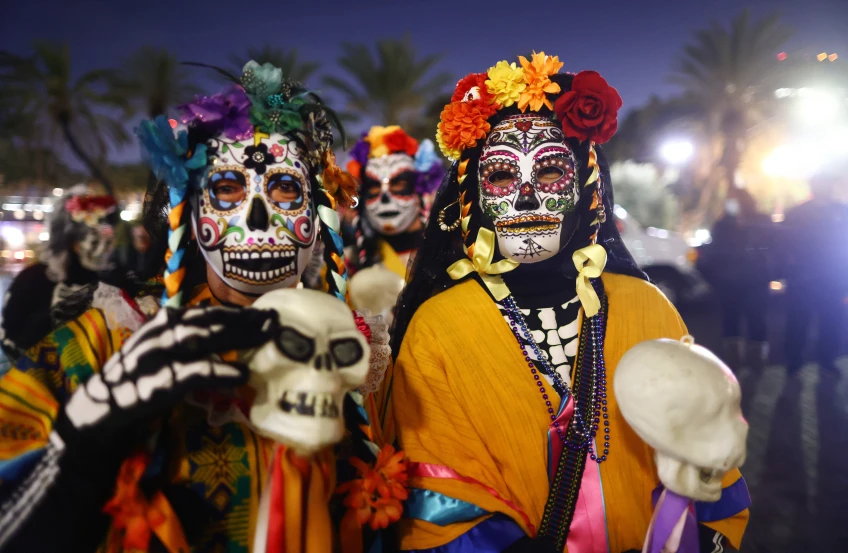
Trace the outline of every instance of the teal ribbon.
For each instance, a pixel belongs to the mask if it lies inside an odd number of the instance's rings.
[[[454,523],[473,520],[489,514],[489,512],[471,503],[447,496],[432,490],[413,488],[409,490],[409,496],[405,506],[405,513],[407,517],[421,520],[441,526],[445,526]]]

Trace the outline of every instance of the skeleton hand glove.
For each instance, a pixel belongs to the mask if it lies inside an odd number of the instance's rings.
[[[189,391],[201,388],[237,386],[247,381],[248,371],[242,364],[222,362],[215,354],[234,349],[253,348],[269,340],[272,328],[276,327],[276,312],[224,307],[210,307],[184,310],[163,309],[149,322],[136,332],[106,364],[101,373],[94,375],[73,394],[64,411],[73,430],[82,431],[97,427],[119,428],[166,409],[177,402]]]
[[[217,307],[182,310],[162,309],[155,318],[140,328],[106,364],[102,372],[93,376],[74,393],[57,421],[45,454],[29,476],[0,507],[0,550],[8,545],[13,551],[86,551],[95,549],[107,527],[107,521],[101,513],[102,507],[114,491],[115,477],[124,458],[139,442],[150,438],[148,430],[138,423],[151,416],[163,414],[189,391],[205,387],[235,386],[247,381],[248,371],[243,365],[223,362],[215,355],[229,350],[253,348],[268,341],[277,327],[277,314],[271,311]]]

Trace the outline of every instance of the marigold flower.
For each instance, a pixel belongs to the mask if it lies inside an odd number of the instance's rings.
[[[461,155],[461,150],[448,148],[445,144],[443,140],[441,131],[439,127],[441,127],[441,123],[437,126],[436,136],[435,134],[437,145],[439,146],[440,150],[445,157],[451,161],[455,161],[459,159]]]
[[[390,153],[405,153],[410,156],[415,156],[418,149],[418,142],[404,131],[399,128],[398,129],[383,136],[383,144],[388,148]]]
[[[519,101],[521,94],[527,86],[525,80],[524,69],[517,66],[515,62],[510,64],[506,61],[500,61],[495,66],[490,68],[487,74],[489,79],[485,81],[488,93],[494,97],[494,101],[504,107],[509,107]]]
[[[496,108],[487,104],[481,99],[468,102],[456,102],[448,104],[441,113],[439,128],[441,132],[441,139],[447,148],[460,151],[464,149],[474,147],[479,139],[484,138],[491,128],[487,119],[496,112]]]
[[[559,61],[557,56],[548,56],[543,52],[537,53],[533,51],[532,58],[529,62],[523,55],[518,57],[524,71],[524,75],[527,85],[520,96],[518,106],[523,113],[529,106],[532,111],[539,111],[543,105],[553,110],[553,106],[545,94],[558,93],[561,89],[558,84],[551,81],[549,77],[557,73],[562,68],[563,63]]]

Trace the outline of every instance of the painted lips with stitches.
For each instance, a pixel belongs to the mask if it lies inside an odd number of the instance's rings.
[[[251,284],[271,284],[280,282],[296,274],[297,266],[297,248],[292,245],[275,245],[265,244],[261,246],[256,245],[224,247],[222,252],[223,256],[225,276],[243,282]]]
[[[544,232],[552,232],[557,231],[562,223],[557,217],[546,215],[529,214],[507,219],[497,220],[496,225],[498,231],[505,234],[536,234]]]

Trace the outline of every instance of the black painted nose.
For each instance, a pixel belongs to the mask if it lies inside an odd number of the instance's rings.
[[[332,370],[332,360],[329,354],[322,355],[317,355],[314,360],[314,368],[317,370]]]
[[[540,202],[535,191],[529,183],[524,183],[521,188],[518,196],[514,204],[515,209],[519,211],[531,211],[538,210],[541,206]]]
[[[390,203],[390,198],[387,192],[383,192],[381,196],[381,201],[380,199],[381,204],[386,204]]]
[[[250,230],[254,231],[256,230],[267,231],[269,227],[269,215],[264,202],[260,197],[255,196],[252,200],[249,212],[247,218],[247,225]]]

